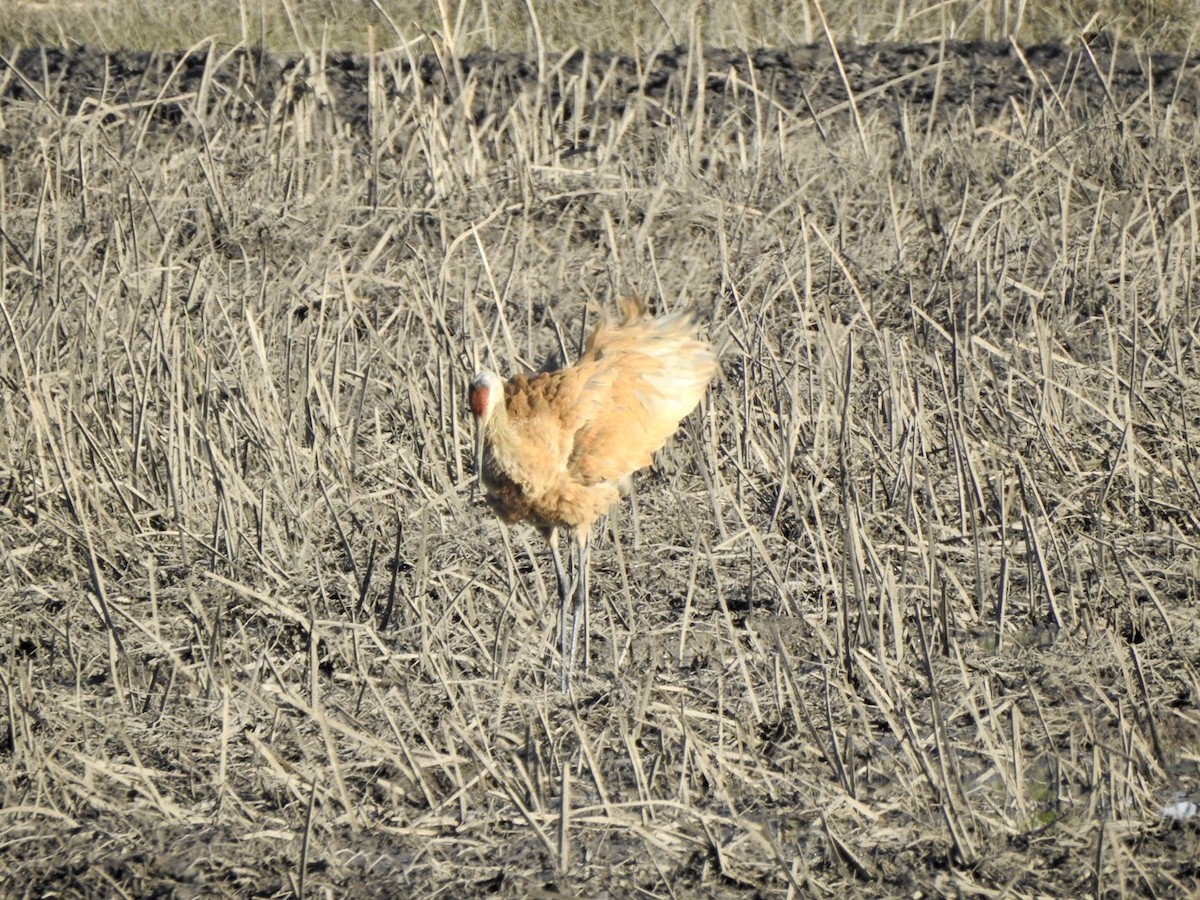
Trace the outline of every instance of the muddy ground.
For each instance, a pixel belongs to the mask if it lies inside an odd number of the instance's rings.
[[[1102,35],[1077,44],[1050,43],[1027,47],[979,41],[908,45],[889,44],[839,47],[840,69],[826,45],[741,51],[710,49],[697,61],[682,46],[643,61],[610,52],[547,57],[545,78],[540,77],[536,57],[505,52],[472,54],[455,65],[432,56],[396,60],[402,75],[416,68],[427,91],[451,99],[461,79],[471,76],[484,87],[474,108],[477,118],[502,117],[512,99],[545,84],[549,103],[569,115],[572,98],[557,91],[560,76],[590,71],[593,85],[605,79],[608,85],[584,117],[620,116],[633,96],[643,95],[660,101],[683,90],[695,93],[702,82],[714,115],[739,108],[749,114],[757,100],[786,111],[820,118],[847,111],[848,94],[861,114],[896,115],[902,107],[949,116],[967,109],[980,118],[994,116],[1011,101],[1045,97],[1059,103],[1096,108],[1112,102],[1119,108],[1140,95],[1194,112],[1200,104],[1194,73],[1200,61],[1171,54],[1114,50]],[[368,127],[368,60],[362,55],[329,52],[322,67],[316,55],[284,56],[245,51],[229,55],[133,52],[105,53],[84,47],[73,50],[26,48],[15,56],[15,67],[3,72],[3,96],[17,101],[50,95],[68,116],[86,102],[132,103],[163,97],[160,116],[175,121],[180,108],[168,100],[172,92],[192,93],[210,81],[239,89],[247,117],[262,114],[280,93],[310,90],[313,73],[321,70],[336,112],[358,130]]]

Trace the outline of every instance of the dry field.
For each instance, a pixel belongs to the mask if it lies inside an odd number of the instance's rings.
[[[0,896],[471,896],[751,897],[852,896],[1181,896],[1200,889],[1200,829],[1187,815],[1200,797],[1200,302],[1200,75],[1194,62],[1113,47],[1102,38],[1043,47],[945,44],[723,53],[688,45],[655,55],[254,54],[203,46],[190,55],[13,52],[0,70]],[[596,539],[587,669],[559,694],[553,573],[539,538],[496,523],[474,485],[465,385],[479,364],[512,373],[576,351],[583,328],[625,291],[643,292],[657,311],[697,304],[723,354],[710,394]]]

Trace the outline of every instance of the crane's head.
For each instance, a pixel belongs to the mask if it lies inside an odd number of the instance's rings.
[[[485,427],[497,406],[503,403],[504,385],[499,376],[493,372],[485,370],[477,374],[473,379],[469,388],[469,402],[471,411],[476,420],[476,435],[475,456],[476,472],[482,476],[486,440],[485,435]]]
[[[504,388],[502,380],[496,373],[486,370],[477,374],[471,382],[469,390],[469,401],[471,412],[481,425],[487,422],[495,408],[503,400]]]

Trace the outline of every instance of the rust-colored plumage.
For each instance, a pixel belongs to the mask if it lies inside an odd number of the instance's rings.
[[[583,608],[586,604],[590,531],[593,523],[618,501],[633,472],[647,465],[698,403],[717,367],[712,345],[696,336],[695,313],[686,310],[658,318],[646,318],[642,300],[622,300],[623,319],[618,325],[603,320],[587,340],[584,353],[575,365],[535,376],[518,376],[505,383],[491,371],[478,374],[470,386],[470,405],[477,422],[480,473],[489,505],[505,523],[525,522],[538,528],[549,541],[558,579],[560,606],[560,640],[563,657],[562,689],[567,690]],[[558,529],[567,529],[576,554],[573,587],[562,565],[557,546]],[[572,624],[568,638],[566,622],[567,596],[574,593]]]

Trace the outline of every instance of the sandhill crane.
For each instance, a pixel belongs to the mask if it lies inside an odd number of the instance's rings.
[[[622,299],[623,320],[617,325],[603,319],[586,341],[584,353],[572,367],[532,376],[518,375],[506,383],[490,370],[477,374],[470,385],[470,408],[477,421],[477,466],[490,508],[506,523],[525,522],[537,528],[549,543],[558,583],[562,691],[568,691],[583,610],[587,607],[591,527],[631,486],[633,472],[650,464],[653,455],[676,431],[682,419],[696,407],[716,369],[716,356],[709,342],[698,338],[695,311],[680,311],[658,318],[646,318],[642,299]],[[567,530],[571,546],[574,580],[568,579],[558,548],[558,531]],[[570,595],[572,616],[569,631],[566,612]]]

